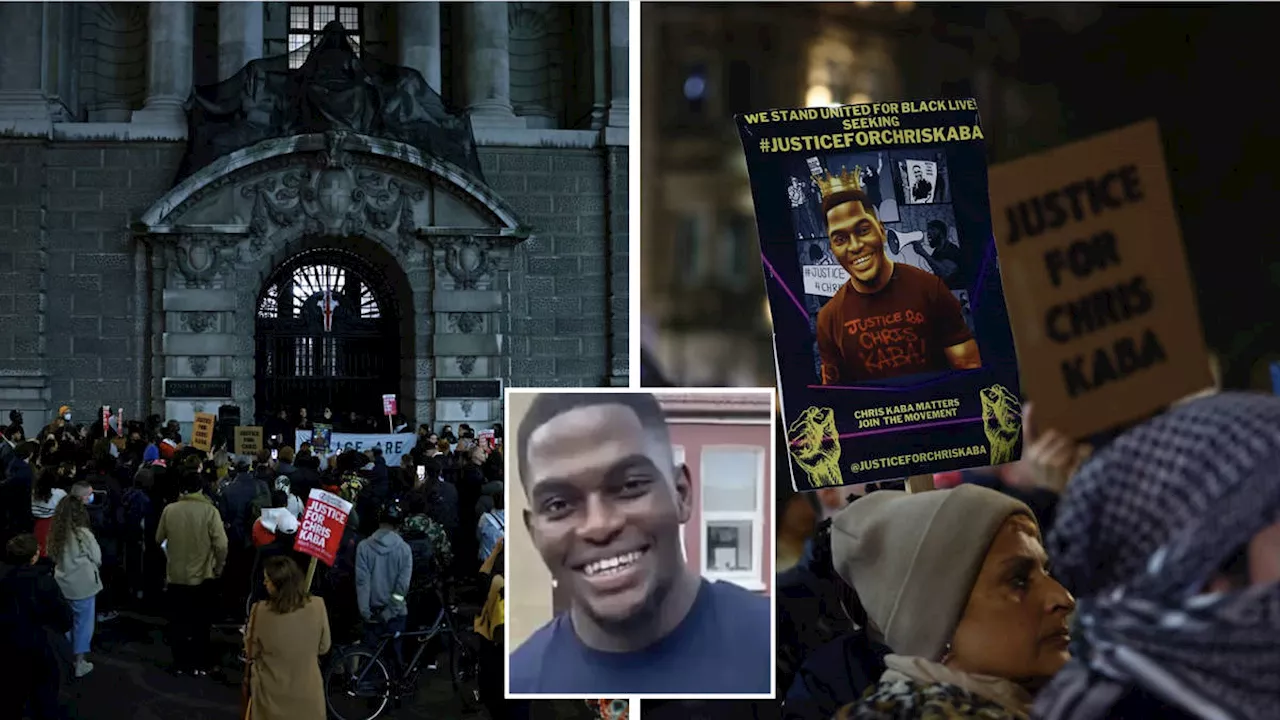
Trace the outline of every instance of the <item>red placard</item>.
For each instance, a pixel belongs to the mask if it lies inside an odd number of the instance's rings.
[[[397,414],[397,396],[394,394],[384,394],[382,397],[384,415],[389,416]]]
[[[111,415],[109,406],[102,406],[101,410],[102,416],[102,422],[104,437],[109,436],[109,423]]]
[[[329,566],[333,565],[348,517],[353,506],[339,496],[320,489],[315,489],[310,492],[294,545],[295,550],[312,556]]]

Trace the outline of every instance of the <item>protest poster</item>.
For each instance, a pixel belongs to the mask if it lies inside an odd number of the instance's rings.
[[[974,99],[952,99],[764,111],[738,116],[753,194],[772,319],[780,398],[788,437],[792,482],[797,491],[865,483],[1015,461],[1022,451],[1019,371],[992,234],[983,133]]]
[[[1158,126],[1149,121],[992,168],[990,190],[1001,263],[1009,285],[1010,314],[1022,363],[1025,394],[1035,405],[1037,424],[1081,440],[1150,415],[1180,398],[1213,385],[1213,380],[1164,161]]]
[[[332,425],[318,423],[313,426],[313,430],[310,437],[313,451],[322,454],[327,452],[331,446]]]
[[[263,428],[259,426],[251,426],[249,427],[236,427],[234,431],[234,451],[238,454],[254,454],[263,448]]]
[[[205,452],[212,452],[213,435],[216,423],[216,415],[209,413],[195,413],[191,442],[192,446]]]
[[[320,489],[312,489],[309,495],[294,543],[294,550],[309,555],[330,566],[334,563],[348,517],[354,505],[339,496]]]
[[[382,402],[384,415],[389,416],[395,415],[398,411],[397,404],[397,396],[394,394],[384,394],[382,397]]]

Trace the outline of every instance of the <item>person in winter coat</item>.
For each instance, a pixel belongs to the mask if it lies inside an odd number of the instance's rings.
[[[166,574],[169,621],[169,640],[174,658],[174,670],[180,674],[206,675],[212,660],[209,653],[210,635],[218,592],[217,579],[223,572],[228,550],[227,538],[219,512],[203,493],[203,480],[199,474],[188,474],[182,478],[181,497],[163,509],[155,537],[156,543],[164,547],[167,557]]]
[[[832,535],[833,562],[842,579],[855,589],[870,622],[893,653],[885,657],[886,671],[861,700],[841,709],[837,718],[912,718],[931,717],[1027,720],[1035,691],[1068,662],[1069,617],[1076,607],[1073,597],[1048,573],[1048,562],[1032,512],[1025,504],[995,491],[970,484],[955,488],[910,494],[896,491],[876,492],[854,502],[834,517]]]
[[[356,558],[356,584],[358,609],[364,624],[365,643],[376,648],[381,636],[405,630],[408,612],[407,597],[410,590],[413,562],[411,549],[396,531],[403,521],[401,508],[391,503],[381,511],[378,530],[358,546]],[[400,658],[400,647],[398,641],[395,645],[396,659]]]
[[[266,561],[263,575],[269,598],[253,605],[245,644],[245,655],[250,663],[251,706],[249,716],[253,720],[326,720],[326,703],[318,658],[329,652],[331,641],[326,609],[323,599],[311,596],[304,586],[304,575],[296,562],[287,557],[273,557]]]
[[[858,701],[868,688],[875,685],[885,670],[884,657],[891,651],[869,637],[866,615],[853,591],[835,572],[831,552],[831,519],[821,521],[813,538],[806,545],[806,554],[797,566],[779,575],[778,636],[787,636],[788,644],[779,643],[779,688],[784,681],[788,684],[782,710],[784,720],[829,720],[842,706]],[[784,656],[790,668],[783,669]],[[825,643],[819,640],[826,637],[832,638]]]
[[[0,693],[0,718],[21,718],[28,706],[32,720],[55,720],[59,715],[58,702],[60,671],[53,636],[69,632],[73,626],[72,612],[47,566],[38,562],[38,545],[33,535],[25,534],[11,539],[6,545],[4,562],[0,566],[0,647],[5,648],[6,666],[5,675],[7,691]]]
[[[1276,717],[1280,690],[1280,620],[1280,483],[1275,478],[1280,459],[1280,397],[1224,392],[1188,400],[1120,435],[1085,462],[1067,486],[1047,546],[1057,576],[1082,599],[1076,616],[1072,660],[1036,698],[1035,717],[1049,720],[1228,718],[1259,720]]]
[[[84,658],[89,651],[95,624],[95,598],[103,588],[100,576],[102,557],[100,547],[90,528],[89,514],[82,498],[84,486],[78,485],[73,488],[71,495],[60,502],[54,516],[47,544],[49,557],[56,562],[55,578],[73,613],[73,628],[68,634],[74,656],[74,672],[77,679],[92,671],[94,666]]]
[[[423,495],[415,493],[406,498],[406,517],[400,528],[400,535],[410,547],[413,559],[408,605],[409,613],[408,626],[414,628],[422,627],[434,621],[439,609],[439,603],[432,584],[446,572],[453,562],[452,551],[449,539],[443,528],[427,515],[427,500]]]
[[[0,514],[3,518],[3,530],[5,539],[22,534],[32,533],[34,528],[31,506],[32,492],[35,484],[30,460],[37,446],[30,442],[17,445],[7,468],[6,479],[0,486]]]

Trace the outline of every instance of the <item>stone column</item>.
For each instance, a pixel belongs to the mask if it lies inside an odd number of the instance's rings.
[[[522,126],[521,121],[514,115],[510,101],[509,23],[507,2],[470,2],[465,7],[465,57],[467,85],[466,90],[467,106],[474,126]]]
[[[607,125],[615,127],[628,127],[629,120],[629,3],[624,0],[613,0],[608,3],[609,9],[608,15],[609,33],[610,104],[608,114]]]
[[[442,88],[441,61],[440,12],[439,2],[405,2],[396,5],[399,18],[398,29],[399,64],[419,71],[434,92],[440,93]]]
[[[218,28],[218,77],[219,81],[229,78],[251,61],[262,57],[264,44],[264,12],[263,3],[259,1],[223,2],[218,4],[219,21]]]
[[[49,116],[46,94],[42,86],[42,47],[44,12],[44,3],[36,2],[0,2],[0,48],[4,48],[0,56],[0,120],[48,120]]]
[[[192,90],[193,80],[193,54],[194,4],[185,2],[150,2],[149,7],[148,30],[149,44],[148,67],[148,94],[143,109],[134,113],[132,122],[141,123],[185,126],[185,114],[182,106]]]

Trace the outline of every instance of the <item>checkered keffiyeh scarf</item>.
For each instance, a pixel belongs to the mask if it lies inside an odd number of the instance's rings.
[[[1205,719],[1275,719],[1280,708],[1280,582],[1212,595],[1202,590],[1229,558],[1259,531],[1280,520],[1280,397],[1226,393],[1192,401],[1129,431],[1090,459],[1068,486],[1047,544],[1057,578],[1079,597],[1072,661],[1037,698],[1034,716],[1046,720],[1091,720],[1105,717],[1127,688],[1138,687],[1169,705]]]

